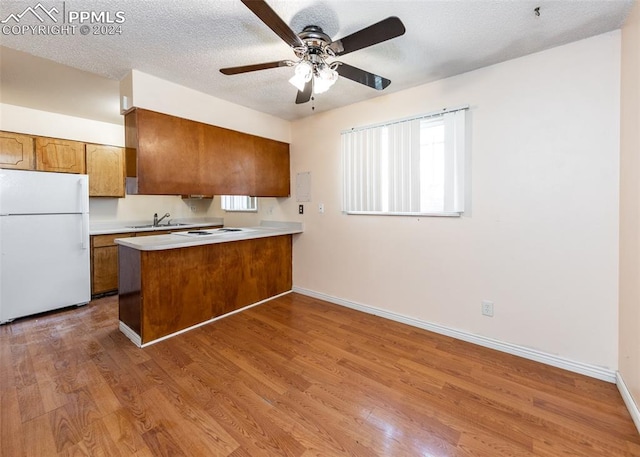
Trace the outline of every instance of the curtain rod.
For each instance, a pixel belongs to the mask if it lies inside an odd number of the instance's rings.
[[[441,116],[447,113],[470,109],[469,108],[469,105],[462,105],[451,108],[444,108],[441,110],[427,113],[415,116],[410,116],[403,118],[390,121],[353,128],[341,131],[341,134],[354,132],[362,130],[386,126],[406,122],[411,120],[424,119],[428,118]]]

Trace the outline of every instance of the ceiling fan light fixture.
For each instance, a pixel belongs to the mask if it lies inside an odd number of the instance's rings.
[[[327,64],[322,64],[317,70],[316,74],[314,75],[314,79],[313,90],[315,94],[320,94],[325,92],[337,81],[338,77],[338,73]]]
[[[305,60],[304,60],[295,65],[295,72],[293,76],[289,80],[290,83],[296,87],[299,91],[303,91],[306,83],[310,81],[313,75],[313,67],[311,63]]]

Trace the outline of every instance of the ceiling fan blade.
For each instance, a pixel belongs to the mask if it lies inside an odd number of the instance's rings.
[[[226,75],[232,75],[250,72],[268,69],[280,67],[291,66],[295,63],[289,60],[282,60],[284,61],[279,61],[264,63],[249,65],[233,67],[226,68],[220,69],[220,72]]]
[[[302,47],[305,45],[298,36],[273,10],[264,0],[241,0],[244,5],[248,8],[283,40],[291,47]]]
[[[336,70],[339,75],[377,90],[384,90],[391,82],[390,80],[385,78],[365,71],[347,64],[341,63]]]
[[[306,81],[303,91],[298,91],[295,104],[301,104],[306,103],[311,99],[312,91],[312,82],[311,80],[307,82]]]
[[[404,34],[406,30],[402,22],[398,17],[393,16],[379,22],[336,41],[332,42],[329,46],[337,56],[339,56],[380,43]]]

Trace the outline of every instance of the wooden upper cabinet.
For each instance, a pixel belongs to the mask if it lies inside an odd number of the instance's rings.
[[[127,151],[127,175],[135,173],[138,180],[138,194],[204,194],[199,183],[201,139],[202,133],[199,124],[188,120],[146,110],[137,109],[125,115],[125,131]],[[131,154],[135,154],[135,162],[132,163]]]
[[[270,196],[278,197],[283,196],[290,197],[290,167],[289,144],[259,137],[254,137],[255,171],[255,190],[249,195]]]
[[[0,168],[6,168],[28,170],[34,170],[34,139],[30,136],[7,132],[0,132]]]
[[[75,141],[57,139],[42,137],[36,137],[36,169],[42,171],[72,173],[85,173],[85,164],[84,143]]]
[[[89,177],[89,197],[125,197],[125,153],[124,148],[109,146],[90,144],[86,144],[86,170]]]
[[[202,184],[209,188],[211,193],[219,195],[253,195],[255,179],[254,172],[254,150],[251,136],[235,131],[207,125],[204,129],[203,142],[202,166],[200,177]]]
[[[177,117],[141,109],[134,109],[125,115],[125,131],[127,162],[127,176],[137,176],[137,193],[146,194],[285,196],[290,195],[289,148],[288,144]]]

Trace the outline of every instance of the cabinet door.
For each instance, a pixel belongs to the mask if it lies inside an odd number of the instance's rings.
[[[118,247],[115,243],[115,238],[125,238],[135,236],[135,233],[117,233],[119,234],[93,235],[91,238],[91,275],[92,280],[91,289],[91,294],[94,295],[116,291],[118,290]]]
[[[43,171],[73,173],[85,173],[84,143],[73,141],[41,137],[36,137],[36,170]]]
[[[126,116],[135,115],[137,142],[136,158],[137,164],[138,192],[142,194],[164,194],[168,195],[193,194],[205,194],[199,182],[197,175],[201,167],[200,160],[201,138],[201,124],[192,121],[155,112],[138,109]]]
[[[89,197],[125,197],[125,163],[124,148],[91,144],[86,144],[86,169],[89,176]]]
[[[118,290],[118,246],[107,246],[92,249],[92,295]]]
[[[34,170],[34,141],[32,137],[24,135],[7,132],[0,132],[0,168],[6,168],[28,170]]]
[[[254,160],[255,170],[255,191],[251,195],[261,196],[282,197],[290,197],[290,171],[289,144],[259,137],[254,137],[254,152],[255,156]]]
[[[255,186],[254,167],[253,136],[227,129],[206,125],[203,128],[203,149],[201,153],[202,166],[200,170],[200,180],[207,188],[209,194],[238,195],[254,195],[253,190]]]

